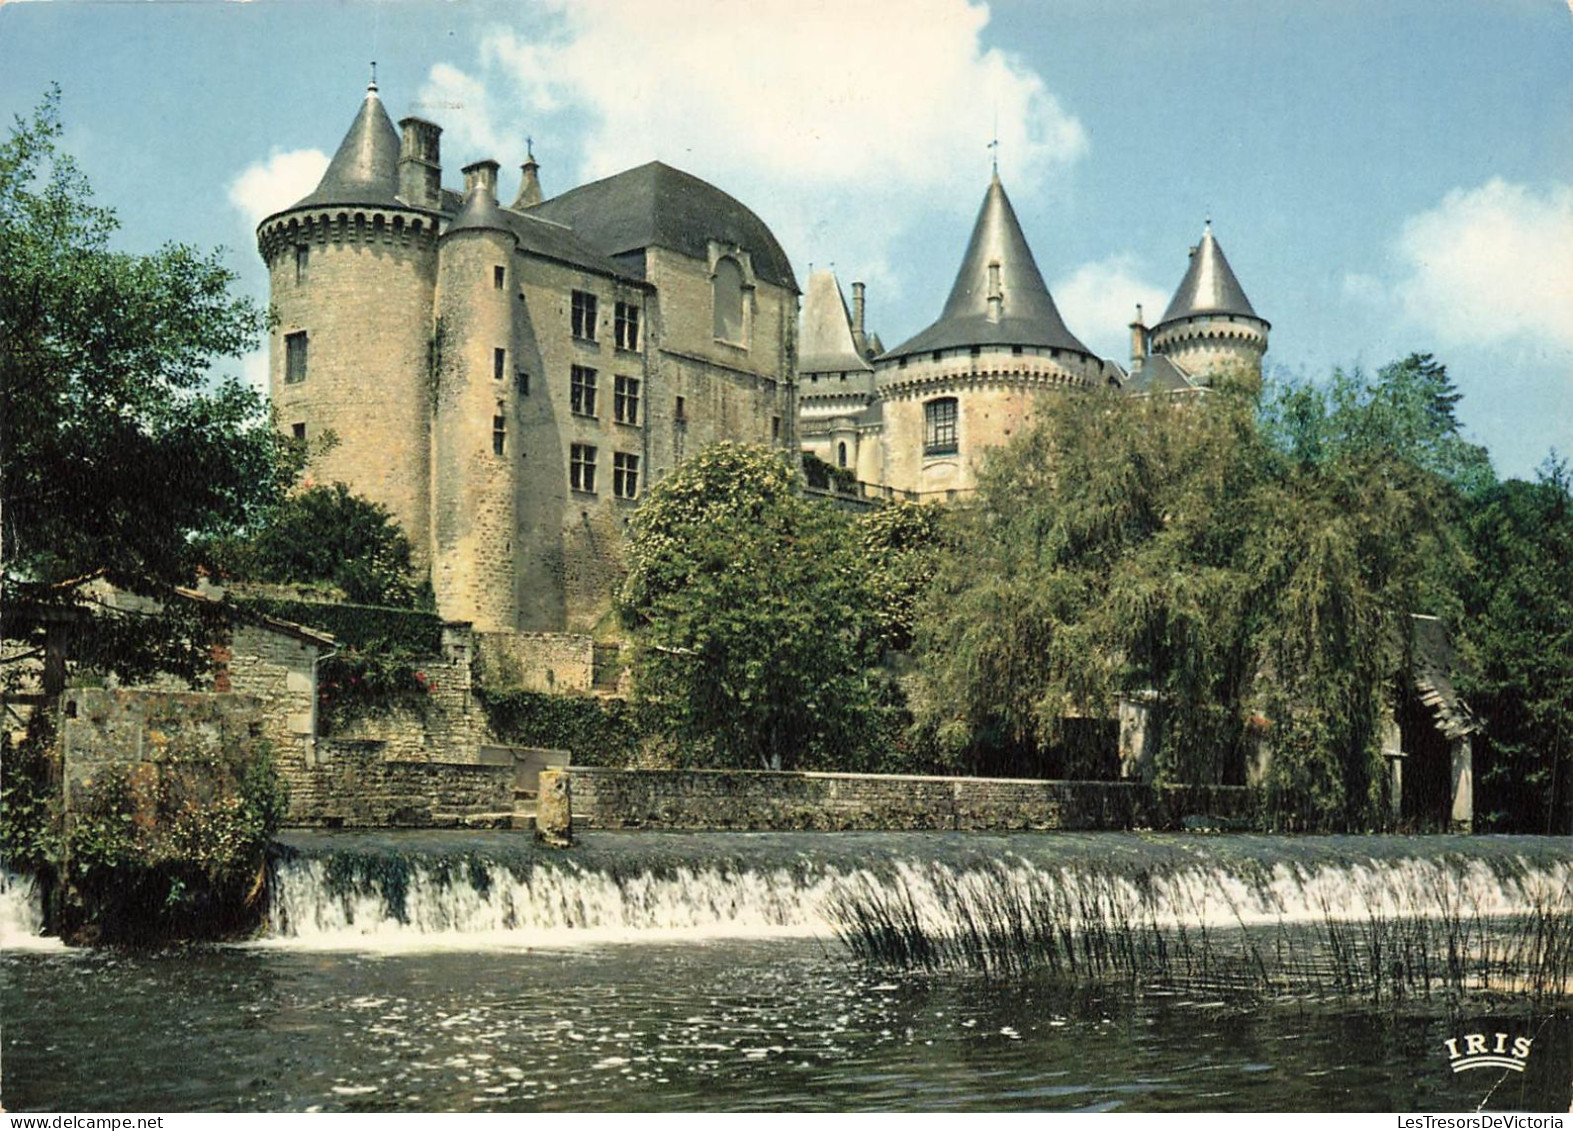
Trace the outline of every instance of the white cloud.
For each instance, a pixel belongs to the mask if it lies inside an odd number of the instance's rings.
[[[1068,329],[1097,354],[1127,364],[1129,352],[1129,324],[1134,320],[1138,303],[1142,306],[1145,322],[1150,327],[1158,321],[1168,302],[1169,294],[1140,276],[1135,255],[1122,253],[1097,261],[1085,263],[1050,288]]]
[[[644,0],[578,0],[557,4],[547,29],[492,31],[483,41],[474,77],[446,64],[431,69],[431,101],[462,102],[468,119],[456,123],[461,144],[490,146],[505,166],[523,158],[523,134],[534,129],[548,193],[657,158],[705,177],[746,202],[768,221],[799,265],[836,258],[842,270],[881,284],[890,281],[885,255],[897,234],[938,213],[971,218],[986,183],[989,139],[997,125],[1002,174],[1018,196],[1035,191],[1080,159],[1089,145],[1081,123],[1061,106],[1040,76],[1014,55],[982,44],[989,9],[965,0],[916,0],[900,7],[826,0],[692,0],[656,10]],[[573,146],[579,156],[578,170],[552,169],[549,154]],[[505,116],[510,132],[502,135],[494,123]]]
[[[1542,192],[1496,178],[1477,188],[1450,192],[1436,208],[1408,219],[1394,247],[1405,271],[1391,292],[1407,319],[1430,332],[1439,346],[1499,344],[1511,340],[1548,343],[1573,349],[1573,185],[1555,185]]]
[[[228,198],[231,204],[245,214],[253,226],[269,215],[288,207],[315,190],[330,159],[318,149],[274,151],[266,161],[253,163],[240,173],[228,186]]]
[[[432,67],[420,90],[415,107],[417,111],[443,125],[445,152],[461,166],[480,159],[512,157],[517,150],[522,156],[523,140],[510,137],[496,124],[496,116],[485,83],[449,64],[441,63]]]

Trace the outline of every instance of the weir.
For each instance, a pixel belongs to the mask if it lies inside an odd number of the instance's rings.
[[[968,929],[981,908],[1052,916],[1083,931],[1096,922],[1180,929],[1403,919],[1481,922],[1573,906],[1573,847],[1565,839],[1524,837],[1206,837],[1147,834],[706,834],[592,833],[570,852],[554,852],[507,833],[294,833],[282,839],[273,861],[271,906],[264,945],[312,948],[567,946],[587,942],[754,937],[837,937],[862,908],[898,914],[922,932],[940,935]]]

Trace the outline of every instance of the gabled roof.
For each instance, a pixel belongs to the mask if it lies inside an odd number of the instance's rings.
[[[1209,314],[1235,314],[1259,319],[1214,237],[1209,221],[1205,227],[1201,242],[1192,250],[1188,269],[1158,325],[1183,318]]]
[[[828,269],[810,273],[803,303],[799,341],[798,372],[810,373],[872,371],[872,366],[858,351],[852,334],[850,313],[834,273]]]
[[[1453,684],[1453,677],[1462,666],[1454,654],[1446,624],[1436,617],[1411,614],[1412,648],[1412,679],[1415,692],[1423,703],[1434,713],[1438,727],[1448,738],[1457,738],[1480,731],[1483,727],[1464,702]]]
[[[652,247],[666,248],[699,260],[708,260],[710,240],[738,246],[749,253],[756,277],[796,292],[798,288],[787,256],[765,223],[742,203],[703,180],[656,161],[568,191],[531,207],[531,214],[566,225],[601,254],[614,257]]]
[[[1131,373],[1123,384],[1124,391],[1133,395],[1161,393],[1188,392],[1206,388],[1197,382],[1179,365],[1163,354],[1153,354],[1144,359],[1140,368]]]
[[[372,82],[356,117],[315,190],[291,208],[334,205],[405,206],[397,199],[400,138],[378,95],[376,84]]]
[[[938,321],[884,356],[891,357],[971,345],[1000,344],[1044,346],[1091,353],[1066,327],[1045,284],[997,173],[987,190],[950,296]],[[996,266],[999,301],[998,318],[994,317],[990,302]]]

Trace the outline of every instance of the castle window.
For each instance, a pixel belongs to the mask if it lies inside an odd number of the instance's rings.
[[[530,376],[528,372],[524,370],[517,370],[515,377],[515,383],[517,392],[521,395],[528,396],[530,392]]]
[[[771,421],[771,436],[773,441],[779,441],[781,433],[781,418],[778,416],[772,416]]]
[[[575,490],[590,493],[596,492],[595,481],[597,449],[593,445],[571,444],[570,485]]]
[[[614,328],[616,349],[634,351],[639,350],[639,308],[634,304],[617,302],[615,306],[615,315]]]
[[[714,337],[719,340],[740,345],[745,345],[744,306],[744,280],[742,270],[736,259],[726,256],[717,262],[713,279],[713,297]]]
[[[1015,356],[1021,356],[1024,352],[1024,347],[1020,345],[1016,345],[1012,347],[1012,354]]]
[[[506,427],[506,417],[502,415],[494,415],[493,422],[492,447],[494,455],[502,456],[505,451]]]
[[[676,396],[674,415],[674,420],[679,423],[687,423],[685,398],[682,396]]]
[[[494,351],[494,379],[498,381],[503,381],[507,366],[506,350],[502,348],[496,348]]]
[[[307,375],[308,335],[305,330],[286,335],[286,370],[285,379],[287,383],[299,383],[304,381]]]
[[[502,265],[494,265],[493,275],[494,289],[501,290],[505,288],[506,276],[506,268]]]
[[[924,406],[924,456],[952,454],[958,451],[957,434],[957,414],[958,406],[956,398],[942,398],[927,402]]]
[[[303,285],[307,280],[309,261],[309,246],[305,244],[295,245],[295,281],[297,285]]]
[[[943,356],[943,350],[936,350],[932,352],[931,359],[932,361],[937,362],[941,361]]]
[[[972,345],[970,348],[970,356],[977,357],[981,355],[982,349],[981,345]]]
[[[628,424],[637,424],[639,415],[639,399],[640,381],[636,378],[620,375],[615,377],[614,396],[614,419],[618,422]]]
[[[596,295],[575,290],[572,294],[572,310],[571,325],[573,338],[593,342],[596,338],[596,325],[597,303]]]
[[[297,422],[292,424],[292,435],[294,440],[303,441],[306,439],[306,431],[307,425],[303,422]]]
[[[638,493],[638,474],[639,456],[631,454],[618,452],[614,454],[614,469],[613,492],[616,497],[626,499],[636,498]]]
[[[596,412],[597,371],[583,366],[573,366],[571,370],[571,411],[575,414],[594,417]]]
[[[843,468],[847,467],[847,461],[848,455],[846,442],[838,442],[838,450],[837,454],[839,467]]]

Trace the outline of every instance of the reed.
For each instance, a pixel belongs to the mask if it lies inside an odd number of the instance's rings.
[[[1211,919],[1202,900],[1180,905],[1148,884],[1110,873],[1082,872],[1073,878],[1003,865],[993,869],[848,877],[834,889],[825,910],[836,934],[856,959],[874,966],[923,971],[966,970],[994,977],[1042,975],[1074,985],[1125,984],[1133,988],[1261,995],[1306,994],[1384,1000],[1502,994],[1540,1001],[1573,997],[1573,882],[1527,895],[1528,912],[1509,916],[1488,914],[1460,888],[1407,893],[1349,891],[1343,904],[1324,897],[1321,917],[1313,921],[1248,921],[1231,899],[1229,921]]]

